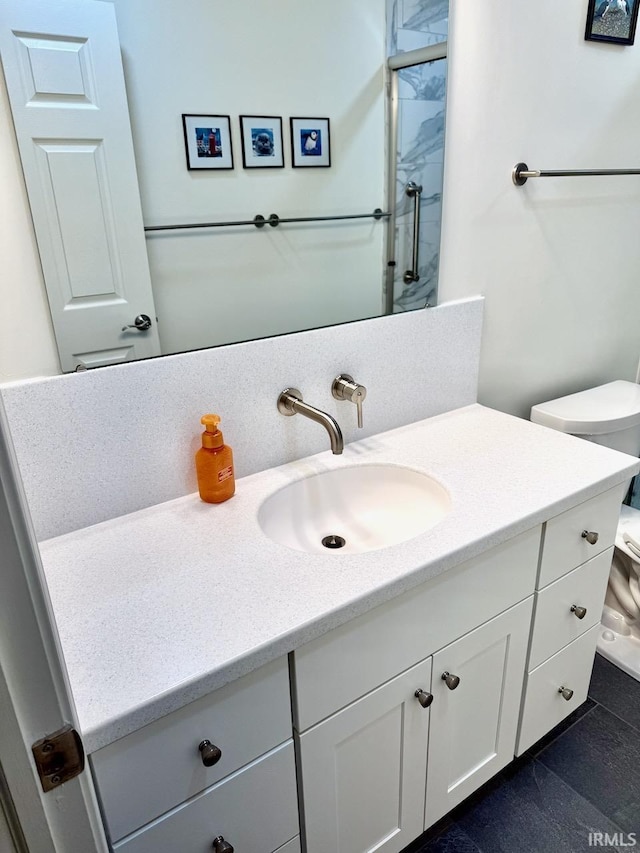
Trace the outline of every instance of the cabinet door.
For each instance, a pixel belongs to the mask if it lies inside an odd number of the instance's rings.
[[[343,853],[396,853],[421,833],[425,791],[425,773],[430,709],[422,707],[415,695],[417,689],[429,692],[431,676],[431,658],[415,666],[307,731],[298,738],[300,755],[306,848],[309,853],[336,851]]]
[[[432,690],[434,698],[431,710],[425,817],[425,828],[430,826],[495,774],[513,758],[524,674],[533,600],[531,596],[443,649],[434,656]],[[459,683],[451,682],[452,690],[443,679],[444,672],[459,678]]]

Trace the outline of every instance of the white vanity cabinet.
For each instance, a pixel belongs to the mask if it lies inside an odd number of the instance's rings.
[[[115,852],[140,853],[163,851],[170,853],[198,853],[206,848],[214,850],[213,841],[221,836],[241,853],[272,853],[293,840],[299,830],[288,667],[286,658],[281,658],[92,754],[91,763],[106,826]]]
[[[573,508],[345,623],[266,666],[92,754],[91,765],[114,853],[185,853],[234,849],[239,853],[320,853],[337,850],[353,853],[397,853],[546,733],[586,698],[623,487],[617,487]],[[206,739],[210,744],[202,755],[199,747]]]
[[[541,530],[537,527],[478,558],[468,562],[293,653],[295,741],[299,754],[302,805],[307,853],[338,849],[397,853],[513,758],[530,626]],[[314,709],[303,692],[311,684],[325,688]],[[357,698],[347,696],[354,683],[374,687]],[[387,678],[392,659],[400,674]],[[334,706],[351,698],[344,708]]]
[[[591,674],[621,505],[626,484],[607,491],[555,517],[544,525],[540,569],[536,585],[534,617],[516,754],[522,754],[586,700]]]

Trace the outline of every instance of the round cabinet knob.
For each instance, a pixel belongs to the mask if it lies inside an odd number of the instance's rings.
[[[563,698],[567,701],[571,700],[573,696],[574,691],[568,688],[562,686],[558,688],[558,693],[562,695]]]
[[[433,700],[433,695],[421,689],[417,689],[414,694],[423,708],[428,708],[432,704]]]
[[[447,687],[451,690],[455,690],[458,686],[460,682],[460,678],[457,676],[445,671],[442,674],[441,678],[445,683]]]
[[[581,537],[585,539],[589,544],[594,545],[598,542],[599,536],[598,532],[583,530]]]
[[[577,618],[581,620],[586,616],[587,610],[585,607],[579,606],[575,604],[571,606],[571,611]]]
[[[213,850],[217,853],[234,853],[234,847],[225,840],[223,836],[219,836],[214,839],[212,846]]]
[[[219,761],[222,756],[222,752],[219,747],[213,744],[208,740],[205,739],[200,743],[198,748],[201,754],[203,764],[207,767],[213,766]]]

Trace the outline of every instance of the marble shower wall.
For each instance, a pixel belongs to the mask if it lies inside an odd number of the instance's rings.
[[[444,146],[446,59],[399,71],[398,137],[396,227],[396,273],[394,283],[394,312],[437,304]],[[447,40],[449,0],[388,0],[388,55],[427,46]],[[411,267],[413,216],[413,201],[405,196],[405,187],[410,180],[422,185],[419,266],[420,281],[406,286],[403,281],[404,272]]]

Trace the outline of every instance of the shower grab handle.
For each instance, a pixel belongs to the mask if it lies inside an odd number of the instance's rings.
[[[405,189],[405,193],[409,198],[413,198],[414,202],[413,240],[412,251],[412,268],[405,271],[403,278],[405,284],[419,281],[418,265],[419,245],[420,215],[420,201],[423,187],[410,180]]]

